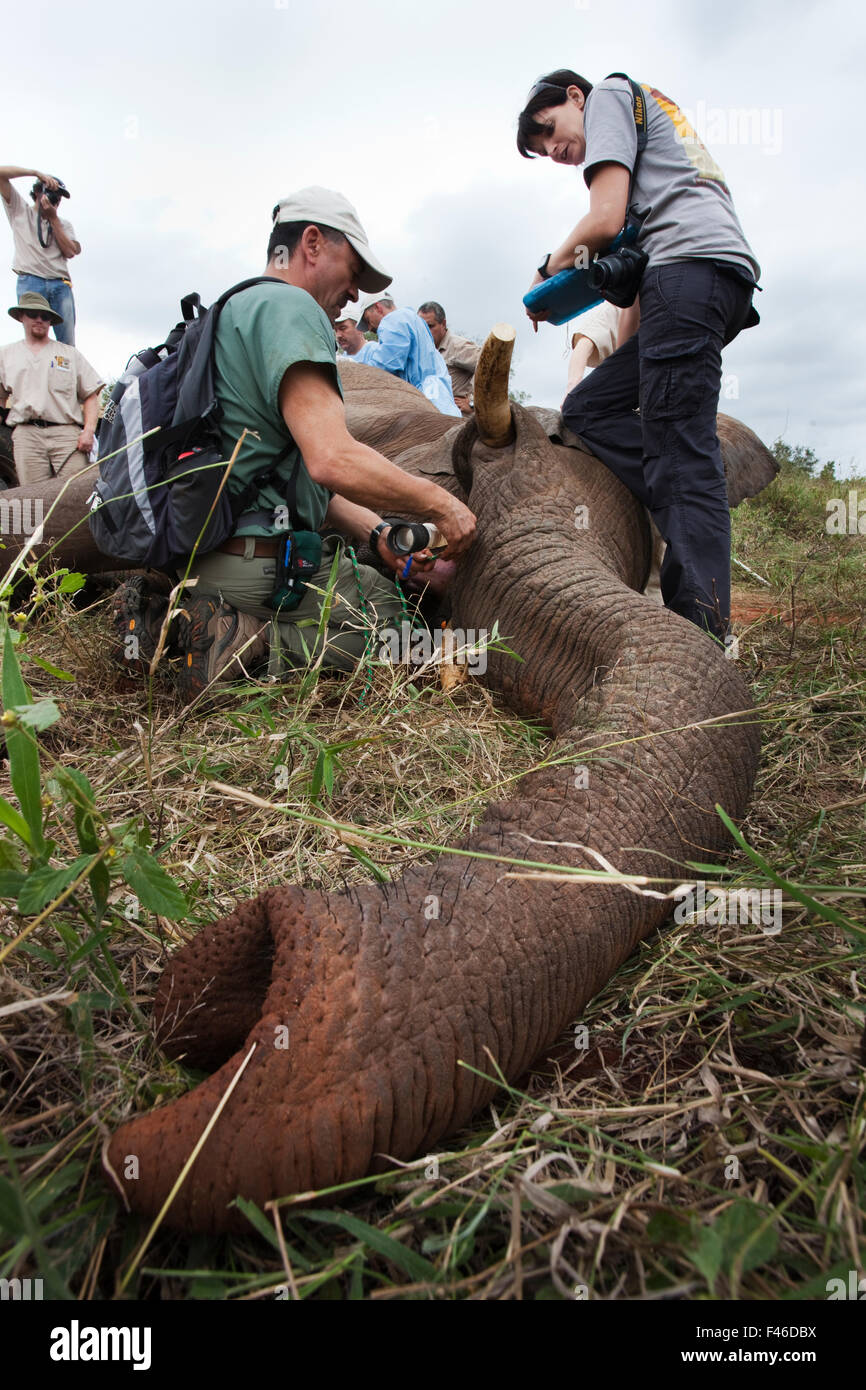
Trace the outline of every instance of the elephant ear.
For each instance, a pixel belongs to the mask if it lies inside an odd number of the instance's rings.
[[[779,471],[779,466],[773,455],[750,428],[735,418],[720,413],[717,417],[717,429],[725,471],[730,509],[735,508],[745,499],[755,496],[769,484]],[[591,448],[565,424],[561,416],[551,411],[538,409],[535,413],[553,442],[591,452]]]
[[[743,500],[755,496],[770,483],[779,471],[779,465],[773,455],[750,428],[735,418],[720,413],[717,417],[717,431],[720,442],[725,467],[729,504],[730,509],[737,507]]]
[[[572,440],[577,440],[577,436],[567,429],[563,422],[561,413],[555,409],[537,406],[529,406],[524,408],[536,419],[552,442],[558,444],[571,443],[560,436],[560,428],[564,429],[570,434]]]

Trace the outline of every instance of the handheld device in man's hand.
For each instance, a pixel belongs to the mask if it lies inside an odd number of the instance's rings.
[[[446,541],[436,526],[430,523],[394,522],[386,538],[386,543],[393,553],[399,556],[406,556],[425,549],[438,550],[445,548]]]

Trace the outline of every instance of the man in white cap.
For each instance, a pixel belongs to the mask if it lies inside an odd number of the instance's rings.
[[[27,291],[7,312],[24,326],[24,339],[0,348],[0,396],[8,396],[8,425],[13,427],[13,449],[19,486],[30,486],[59,475],[77,473],[87,466],[98,416],[100,395],[104,382],[76,347],[50,340],[50,328],[62,322],[43,295]]]
[[[378,341],[365,356],[365,361],[390,372],[420,389],[442,413],[461,418],[461,412],[455,401],[449,372],[444,360],[437,350],[428,325],[408,308],[398,309],[393,299],[376,288],[359,301],[359,329],[369,328],[377,332]]]
[[[335,335],[342,355],[337,361],[348,360],[363,363],[366,359],[366,353],[371,345],[357,326],[358,310],[357,305],[347,304],[335,324]]]
[[[198,583],[185,599],[173,632],[173,652],[181,657],[180,690],[191,701],[216,679],[237,679],[243,668],[259,665],[270,650],[269,673],[281,674],[283,652],[290,664],[303,665],[322,650],[316,644],[323,597],[336,555],[336,585],[323,643],[323,665],[352,670],[366,648],[369,629],[401,619],[400,598],[391,582],[371,567],[354,567],[339,537],[319,535],[326,527],[357,544],[367,542],[394,573],[405,564],[389,551],[381,511],[432,520],[447,539],[446,558],[459,558],[473,541],[476,520],[468,508],[430,480],[414,478],[348,434],[336,359],[334,327],[347,301],[357,301],[358,289],[380,294],[391,281],[373,254],[355,209],[339,192],[309,186],[282,200],[274,210],[266,273],[270,280],[235,294],[222,310],[215,339],[215,369],[224,449],[227,459],[244,429],[248,430],[227,486],[235,496],[254,485],[232,538],[191,566]],[[140,580],[119,590],[114,611],[118,632],[138,634],[142,659],[149,660],[166,601],[148,596]],[[288,537],[294,537],[292,551],[306,566],[302,574],[284,574]],[[432,555],[413,568],[433,568]]]

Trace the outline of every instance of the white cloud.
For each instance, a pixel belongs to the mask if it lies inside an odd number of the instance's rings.
[[[543,70],[570,64],[594,81],[619,68],[656,85],[690,110],[762,110],[770,142],[724,142],[714,147],[763,270],[762,324],[729,347],[724,370],[739,377],[740,399],[722,402],[770,440],[778,433],[866,470],[862,251],[864,203],[858,142],[863,13],[836,0],[817,6],[802,0],[728,0],[724,6],[685,6],[661,0],[649,12],[642,0],[553,0],[539,13],[517,0],[443,0],[420,11],[395,0],[336,0],[313,8],[292,0],[155,0],[135,8],[90,0],[58,20],[54,5],[28,4],[21,40],[53,77],[35,94],[27,65],[7,63],[2,94],[5,161],[46,165],[65,179],[73,193],[69,211],[85,251],[73,265],[79,312],[79,344],[104,374],[115,374],[133,349],[160,339],[177,318],[179,296],[195,287],[209,300],[236,279],[261,270],[272,204],[290,189],[313,181],[340,188],[356,203],[374,247],[395,275],[395,293],[404,304],[439,298],[454,327],[479,337],[502,318],[518,326],[516,381],[540,404],[557,404],[565,379],[565,331],[543,327],[535,336],[522,315],[521,299],[536,265],[586,210],[587,197],[580,173],[521,160],[514,145],[515,118],[530,85]],[[14,298],[14,277],[5,271],[7,304]]]

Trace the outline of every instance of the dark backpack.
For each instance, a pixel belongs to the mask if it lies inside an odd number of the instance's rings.
[[[169,569],[195,552],[203,555],[219,546],[233,533],[238,519],[292,448],[291,444],[233,497],[225,486],[203,531],[225,472],[226,458],[219,425],[222,411],[216,396],[214,361],[215,334],[222,306],[235,294],[259,283],[285,283],[272,277],[257,277],[241,282],[224,293],[209,309],[203,309],[197,293],[180,300],[183,317],[161,345],[135,354],[114,386],[98,431],[99,476],[89,500],[91,533],[100,552],[131,565]]]

